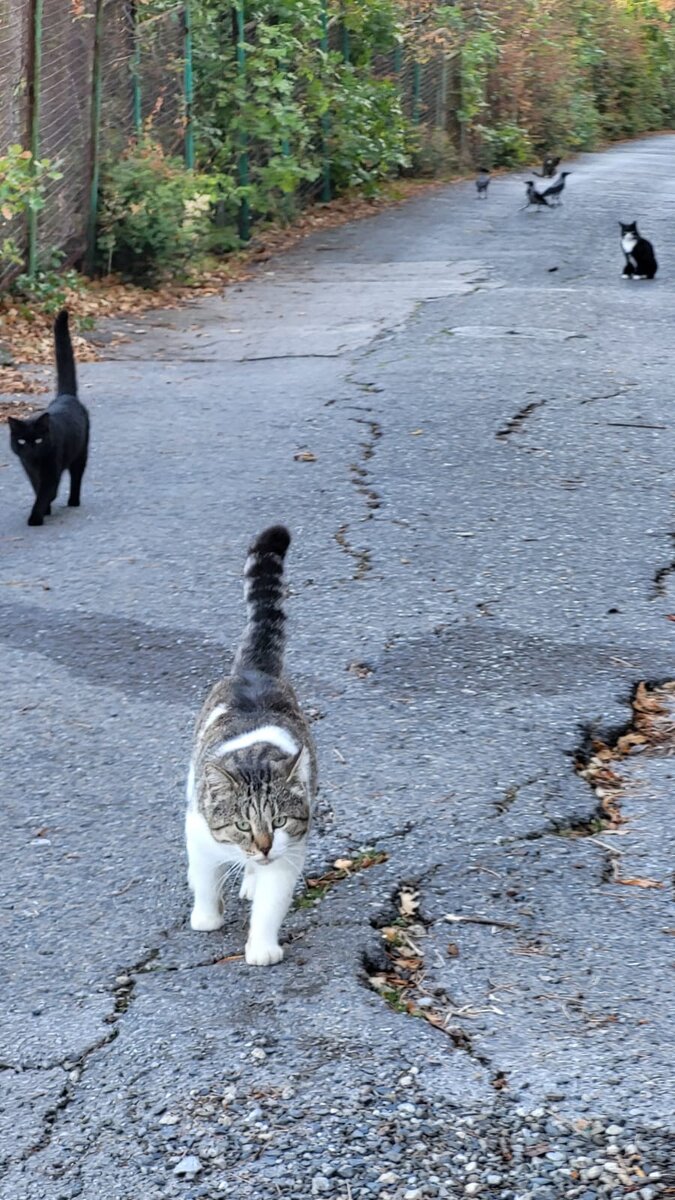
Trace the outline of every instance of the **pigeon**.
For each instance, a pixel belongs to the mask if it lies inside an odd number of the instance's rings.
[[[489,168],[479,167],[476,181],[477,197],[480,199],[487,199],[488,189],[491,179]]]

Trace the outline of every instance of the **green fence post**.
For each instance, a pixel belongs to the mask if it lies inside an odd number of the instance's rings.
[[[184,0],[183,11],[184,41],[184,85],[185,125],[184,146],[185,164],[188,169],[194,169],[195,163],[195,154],[193,116],[193,98],[194,94],[193,83],[192,40],[192,22],[190,0]]]
[[[141,50],[138,23],[137,0],[130,0],[129,9],[129,17],[132,33],[132,54],[131,65],[133,120],[134,132],[137,139],[142,136],[142,104],[141,81]]]
[[[100,173],[100,135],[101,113],[101,59],[104,0],[96,0],[92,76],[91,119],[91,167],[89,207],[85,264],[87,273],[91,275],[94,271],[96,250],[96,234]]]
[[[30,144],[33,166],[35,172],[35,164],[39,157],[39,141],[42,52],[43,0],[34,0],[32,12],[32,31],[33,35],[30,92]],[[37,267],[37,253],[38,233],[37,210],[30,206],[28,213],[28,274],[34,277]]]
[[[329,202],[332,196],[330,163],[329,150],[330,120],[328,112],[325,112],[321,118],[323,166],[322,171],[322,202]],[[328,36],[328,17],[327,0],[322,0],[321,11],[321,49],[324,60],[324,71],[326,67],[329,49]]]
[[[413,88],[412,119],[414,124],[419,124],[421,117],[421,107],[420,103],[421,97],[422,71],[422,67],[420,63],[415,61],[413,67]]]
[[[237,70],[243,93],[246,80],[245,19],[244,0],[238,0],[236,7],[236,37]],[[246,131],[242,128],[239,135],[238,175],[239,186],[246,189],[249,184],[249,171],[248,140]],[[238,221],[240,239],[245,242],[250,239],[250,210],[248,198],[245,194],[240,203]]]

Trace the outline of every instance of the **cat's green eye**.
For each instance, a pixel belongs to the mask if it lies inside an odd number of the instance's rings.
[[[280,816],[275,818],[273,822],[274,828],[281,828],[286,825],[288,818],[284,816]]]
[[[243,821],[236,822],[236,827],[239,831],[243,833],[247,833],[251,831],[251,826],[249,822]]]

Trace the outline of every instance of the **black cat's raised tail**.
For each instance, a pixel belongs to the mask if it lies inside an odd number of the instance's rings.
[[[60,311],[55,320],[54,327],[55,353],[57,372],[57,395],[77,396],[77,386],[75,362],[69,327],[69,312],[65,309]]]

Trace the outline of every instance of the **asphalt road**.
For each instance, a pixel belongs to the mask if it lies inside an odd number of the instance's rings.
[[[93,450],[79,512],[59,506],[42,529],[26,528],[30,491],[6,445],[0,457],[0,669],[2,677],[2,998],[0,1134],[2,1200],[248,1196],[624,1196],[574,1173],[524,1185],[511,1176],[516,1125],[559,1115],[560,1130],[615,1120],[667,1170],[675,1101],[672,759],[648,751],[625,762],[621,829],[596,832],[597,797],[573,767],[588,728],[607,738],[631,720],[630,695],[637,681],[673,679],[673,453],[675,136],[657,136],[576,160],[560,210],[522,213],[523,175],[497,178],[484,205],[469,183],[449,186],[368,220],[313,237],[222,297],[121,325],[128,337],[101,362],[80,367],[81,393],[92,414]],[[316,723],[322,790],[307,872],[313,878],[370,846],[388,858],[351,875],[288,918],[286,961],[266,971],[244,965],[245,908],[231,895],[225,929],[209,936],[191,932],[182,835],[184,781],[193,719],[209,686],[227,667],[243,620],[241,569],[250,536],[279,519],[292,528],[289,671]],[[441,1017],[445,1030],[388,1005],[368,980],[384,968],[382,929],[398,917],[403,885],[418,892],[403,926],[424,962],[412,1006]],[[463,1120],[510,1140],[502,1174],[468,1192],[443,1155]],[[634,220],[654,242],[661,268],[654,284],[622,281],[618,219]],[[669,1182],[646,1168],[635,1177],[648,1200]],[[387,1105],[407,1126],[384,1146]],[[613,878],[652,880],[658,887],[625,886]],[[448,923],[446,914],[484,919]]]

